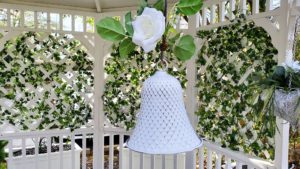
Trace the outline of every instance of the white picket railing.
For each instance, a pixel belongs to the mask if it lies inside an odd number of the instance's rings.
[[[92,138],[94,132],[93,128],[86,128],[82,129],[79,129],[72,132],[69,130],[60,130],[40,131],[15,133],[1,134],[1,139],[8,140],[8,157],[7,159],[8,169],[14,169],[22,159],[35,169],[39,169],[40,165],[41,155],[38,153],[39,149],[39,139],[46,138],[47,151],[45,156],[47,162],[45,168],[50,169],[59,166],[59,169],[68,168],[78,168],[78,166],[74,166],[80,164],[81,169],[87,169],[87,138]],[[112,128],[105,128],[103,137],[105,145],[104,161],[106,167],[110,169],[116,169],[116,165],[120,169],[170,169],[185,169],[184,165],[186,161],[185,154],[169,155],[150,155],[134,152],[126,148],[126,138],[130,136],[130,131],[125,131],[124,129]],[[230,169],[234,167],[238,169],[242,169],[242,166],[255,169],[270,169],[275,168],[274,164],[264,160],[227,149],[208,141],[204,141],[203,146],[193,152],[199,158],[195,162],[198,169],[210,169],[214,168],[219,169],[223,168]],[[66,159],[66,154],[63,150],[63,146],[67,143],[65,138],[69,138],[68,142],[71,144],[71,155],[67,161]],[[57,137],[59,150],[58,152],[51,152],[51,146],[52,148],[51,139],[52,137]],[[34,148],[34,154],[29,155],[25,152],[28,148]],[[31,140],[35,143],[33,147],[27,145],[27,140]],[[80,139],[82,143],[81,148],[74,142]],[[14,144],[15,140],[22,143],[15,148]],[[13,154],[17,151],[22,151],[21,155],[17,156]],[[81,158],[75,157],[76,153],[75,151],[79,152]],[[53,157],[59,159],[54,162]],[[33,160],[27,160],[28,158],[32,158]],[[25,166],[21,166],[26,168],[28,164]],[[120,141],[118,143],[115,139]],[[67,165],[64,163],[70,163]],[[118,163],[115,162],[117,159]]]

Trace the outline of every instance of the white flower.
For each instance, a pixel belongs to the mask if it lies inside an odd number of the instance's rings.
[[[164,33],[165,29],[165,17],[164,17],[162,12],[155,9],[146,7],[141,15],[136,17],[135,21],[132,22],[133,27],[134,31],[133,38],[133,42],[137,45],[142,47],[146,53],[147,53],[155,49],[157,43],[161,38]]]

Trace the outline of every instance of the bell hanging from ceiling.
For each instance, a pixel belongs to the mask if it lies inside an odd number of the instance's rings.
[[[177,79],[163,71],[159,71],[147,79],[144,83],[141,96],[141,108],[137,120],[136,126],[127,144],[128,148],[134,151],[150,154],[174,154],[191,151],[201,146],[203,142],[196,134],[188,118],[183,99],[182,89],[180,83]]]

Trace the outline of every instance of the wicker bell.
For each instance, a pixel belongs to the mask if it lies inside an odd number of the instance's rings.
[[[144,82],[141,99],[141,108],[138,117],[136,126],[127,144],[128,148],[134,151],[150,154],[173,154],[190,151],[202,145],[202,141],[196,134],[190,122],[186,112],[183,100],[182,88],[178,80],[170,75],[163,71],[158,71]]]

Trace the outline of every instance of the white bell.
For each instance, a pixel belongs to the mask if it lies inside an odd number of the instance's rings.
[[[201,146],[203,142],[199,138],[191,125],[184,106],[182,90],[180,83],[177,79],[163,71],[158,71],[144,82],[141,99],[141,108],[137,120],[136,126],[127,144],[128,148],[135,151],[150,154],[175,154],[194,150],[196,148]]]

